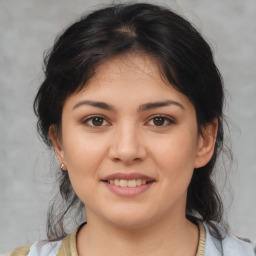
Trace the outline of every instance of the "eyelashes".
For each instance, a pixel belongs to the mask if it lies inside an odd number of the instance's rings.
[[[147,123],[150,125],[158,127],[164,127],[168,126],[172,124],[175,124],[174,120],[169,117],[162,115],[159,115],[155,116],[151,117],[151,118]]]
[[[157,115],[150,117],[146,123],[147,126],[153,126],[159,128],[166,127],[176,123],[173,118],[163,115]],[[107,126],[111,126],[111,124],[104,116],[100,115],[92,115],[90,116],[89,116],[82,121],[82,124],[89,127],[98,128]]]
[[[83,124],[90,127],[95,127],[110,126],[111,124],[107,121],[105,117],[100,115],[92,115],[88,117],[82,121]]]

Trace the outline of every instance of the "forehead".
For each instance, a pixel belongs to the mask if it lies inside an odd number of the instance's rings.
[[[96,68],[94,76],[90,78],[84,86],[82,90],[88,92],[92,90],[106,90],[126,88],[128,90],[133,90],[134,92],[142,90],[163,89],[167,90],[173,87],[164,77],[160,71],[159,65],[157,60],[153,57],[146,54],[130,53],[119,55],[108,60],[103,63]],[[120,86],[115,86],[117,84]]]
[[[107,79],[115,78],[118,76],[125,79],[129,78],[131,80],[135,79],[135,75],[141,78],[146,77],[159,80],[160,77],[164,83],[169,84],[162,78],[157,60],[151,56],[144,54],[129,53],[121,55],[112,58],[105,62],[97,68],[95,74],[91,80],[102,79],[102,78]],[[89,81],[89,85],[90,83],[92,81]]]
[[[140,54],[130,53],[112,58],[105,62],[97,68],[95,74],[85,85],[83,89],[70,97],[75,100],[80,98],[118,104],[128,107],[132,105],[138,105],[147,102],[165,101],[170,100],[180,102],[184,105],[190,103],[187,97],[176,89],[169,83],[165,80],[161,74],[157,60],[154,58],[145,54]]]

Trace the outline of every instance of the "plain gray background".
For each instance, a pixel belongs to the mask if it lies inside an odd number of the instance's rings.
[[[59,32],[83,13],[88,12],[110,3],[110,1],[68,0],[0,0],[0,172],[0,252],[7,252],[16,247],[36,240],[45,238],[45,229],[47,206],[53,194],[53,188],[57,186],[54,182],[56,164],[53,157],[39,140],[36,131],[36,119],[33,113],[32,104],[37,89],[43,77],[42,69],[43,51],[51,46],[55,37]],[[226,217],[233,231],[239,235],[248,237],[256,243],[256,138],[255,134],[256,130],[256,0],[170,0],[168,1],[145,1],[143,2],[160,3],[173,9],[189,19],[203,34],[212,47],[214,52],[217,64],[223,76],[225,85],[228,91],[226,113],[229,117],[232,145],[235,160],[232,168],[228,173],[227,187],[224,194],[221,184],[221,192],[225,197],[225,202],[230,202],[230,187],[232,187],[234,196],[232,205],[226,209]],[[223,176],[219,175],[217,181],[223,184]]]

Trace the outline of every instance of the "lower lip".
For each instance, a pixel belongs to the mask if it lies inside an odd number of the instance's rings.
[[[120,196],[131,197],[136,196],[141,194],[150,188],[151,186],[154,182],[151,182],[147,184],[135,187],[124,187],[116,186],[112,184],[110,184],[106,182],[104,182],[104,183],[110,191]]]

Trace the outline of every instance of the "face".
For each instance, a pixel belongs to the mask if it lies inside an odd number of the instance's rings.
[[[60,162],[65,164],[64,168],[69,174],[72,185],[77,195],[85,204],[88,221],[96,219],[117,225],[133,228],[142,225],[148,225],[179,216],[185,216],[186,194],[194,168],[202,166],[208,162],[212,154],[214,143],[199,134],[194,107],[188,98],[162,79],[160,75],[155,60],[147,56],[131,54],[111,59],[99,67],[95,75],[81,91],[70,96],[64,104],[62,116],[62,138],[55,138],[50,129],[50,135]]]

